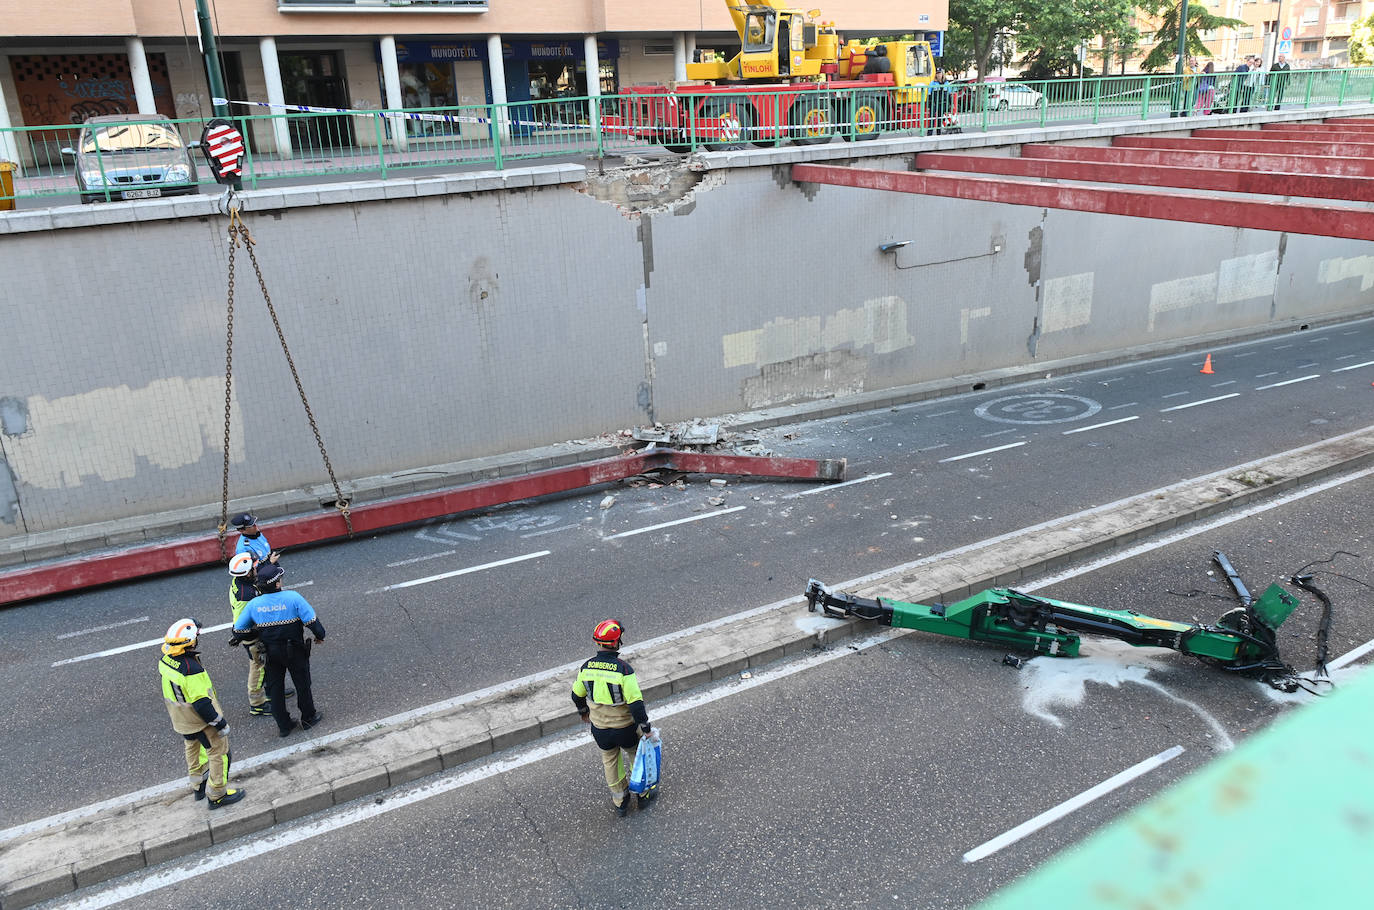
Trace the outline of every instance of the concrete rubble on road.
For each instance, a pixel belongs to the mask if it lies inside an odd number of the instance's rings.
[[[246,801],[211,815],[183,786],[0,842],[0,909],[20,908],[178,857],[474,761],[491,754],[577,725],[568,689],[575,663],[534,676],[527,684],[449,700],[428,713],[417,711],[357,727],[357,734],[235,774],[235,783],[249,790]],[[1343,436],[1174,485],[970,547],[916,561],[852,589],[856,594],[922,602],[950,601],[989,587],[1013,585],[1122,545],[1331,476],[1374,464],[1374,426]],[[650,702],[817,647],[824,647],[851,634],[851,623],[807,616],[801,594],[807,579],[797,578],[795,602],[710,623],[628,649]]]

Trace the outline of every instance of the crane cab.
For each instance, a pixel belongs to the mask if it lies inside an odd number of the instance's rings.
[[[773,2],[731,5],[730,11],[741,42],[741,52],[729,62],[714,61],[687,64],[687,78],[714,81],[740,80],[756,81],[814,79],[822,73],[824,64],[833,62],[837,41],[833,27],[820,25],[816,20],[821,10],[804,11],[784,8]]]

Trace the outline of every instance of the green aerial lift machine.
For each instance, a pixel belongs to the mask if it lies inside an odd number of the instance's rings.
[[[1278,584],[1273,584],[1255,601],[1224,554],[1213,554],[1236,593],[1241,605],[1223,614],[1215,624],[1181,623],[1145,616],[1133,610],[1111,610],[1042,597],[1009,588],[991,588],[951,604],[926,605],[833,592],[813,578],[805,590],[809,610],[838,618],[852,617],[889,626],[999,644],[1040,655],[1075,657],[1079,651],[1079,632],[1116,638],[1135,646],[1163,647],[1197,657],[1211,666],[1259,678],[1284,691],[1294,691],[1299,683],[1292,668],[1280,660],[1275,633],[1298,604],[1298,599]]]

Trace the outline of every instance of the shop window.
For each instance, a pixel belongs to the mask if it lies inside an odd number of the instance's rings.
[[[454,107],[459,102],[453,63],[401,63],[399,67],[403,108],[410,110],[425,110]],[[435,120],[406,120],[405,125],[406,135],[417,138],[439,135],[447,136],[459,133],[460,123]]]
[[[1317,52],[1319,42],[1315,40],[1311,40],[1309,41],[1302,41],[1299,46],[1300,52],[1304,54],[1311,54]]]

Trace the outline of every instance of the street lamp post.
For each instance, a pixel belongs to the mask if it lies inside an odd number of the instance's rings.
[[[1175,74],[1181,76],[1183,73],[1187,50],[1187,23],[1189,7],[1188,0],[1181,0],[1179,19],[1179,30],[1178,47]]]
[[[207,0],[196,0],[197,17],[199,28],[199,37],[206,70],[208,84],[214,114],[218,117],[228,116],[228,109],[224,84],[219,59],[216,39],[212,25]]]

